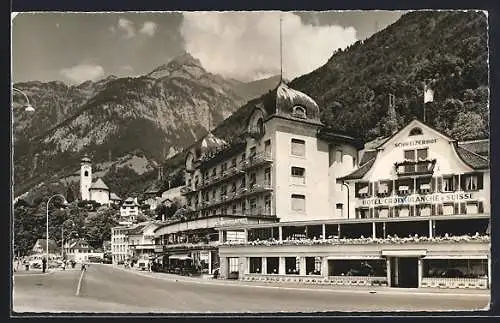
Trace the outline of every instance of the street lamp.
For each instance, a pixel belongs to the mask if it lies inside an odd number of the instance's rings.
[[[64,260],[64,226],[65,224],[70,222],[72,223],[72,227],[76,226],[75,225],[74,221],[70,219],[64,221],[61,226],[61,256]]]
[[[34,112],[35,110],[33,106],[30,103],[28,96],[22,91],[16,88],[12,87],[13,91],[16,91],[22,94],[24,97],[26,101],[26,104],[24,105],[25,109],[25,111],[30,112]]]
[[[350,208],[349,203],[350,198],[349,185],[347,184],[343,181],[342,180],[341,184],[346,187],[347,191],[347,219],[349,219]]]
[[[46,260],[48,263],[49,255],[49,205],[51,200],[56,197],[61,197],[63,200],[64,205],[68,204],[64,196],[60,194],[55,194],[48,199],[46,207]]]

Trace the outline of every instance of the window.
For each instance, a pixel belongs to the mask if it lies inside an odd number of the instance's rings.
[[[300,106],[295,106],[294,108],[293,106],[292,114],[293,116],[299,118],[306,119],[306,109],[304,107]]]
[[[246,211],[246,202],[243,200],[241,203],[241,207],[242,213],[245,213]]]
[[[304,140],[296,139],[291,139],[291,154],[297,156],[305,156],[305,142]]]
[[[469,191],[474,190],[478,190],[478,177],[475,175],[464,175],[464,179],[465,185],[464,190]]]
[[[227,162],[226,162],[222,164],[221,167],[221,173],[224,173],[227,169]]]
[[[266,195],[264,199],[265,212],[267,216],[271,214],[271,195]]]
[[[285,266],[286,274],[294,274],[298,275],[299,273],[300,262],[300,258],[298,257],[285,257]]]
[[[342,218],[343,216],[343,204],[341,203],[337,203],[336,206],[336,217],[338,218]]]
[[[369,209],[367,208],[359,208],[357,209],[356,210],[356,218],[360,219],[358,218],[364,219],[369,218]]]
[[[265,131],[264,126],[263,120],[261,117],[259,120],[258,118],[257,125],[257,130],[259,135],[263,135],[264,133],[264,129]]]
[[[294,211],[301,212],[305,212],[305,197],[304,195],[292,194],[291,196],[292,206],[292,210]]]
[[[266,168],[265,171],[264,177],[265,183],[266,185],[270,186],[271,184],[271,168]]]
[[[305,168],[299,167],[291,167],[291,173],[292,179],[294,184],[305,184]]]
[[[418,135],[422,135],[423,133],[421,128],[417,127],[416,127],[412,129],[411,128],[409,135],[410,136]]]
[[[250,201],[250,209],[253,215],[254,214],[255,214],[257,207],[257,199],[255,198],[251,198]]]
[[[239,258],[237,257],[230,257],[228,258],[229,264],[229,272],[231,273],[235,272],[238,273],[239,271]]]
[[[236,182],[233,182],[231,186],[231,191],[232,193],[236,193]]]
[[[249,185],[251,189],[256,183],[256,173],[254,172],[250,174]]]
[[[212,199],[214,199],[215,201],[216,195],[216,190],[215,188],[212,192]]]
[[[335,157],[335,161],[338,163],[342,163],[343,157],[343,151],[339,150],[337,150],[336,153]]]
[[[250,273],[261,273],[262,267],[262,258],[260,257],[250,257],[249,260],[249,269]]]
[[[270,140],[266,140],[264,144],[265,144],[265,152],[266,154],[270,154],[271,152],[271,140],[269,139]]]
[[[279,258],[277,257],[267,257],[266,260],[267,274],[278,274],[279,272]]]
[[[237,206],[238,205],[234,204],[232,206],[232,214],[236,214],[237,212]]]
[[[233,158],[231,162],[231,167],[236,167],[236,158]]]
[[[241,162],[244,162],[246,159],[246,153],[242,153],[241,158]]]
[[[212,171],[212,177],[215,177],[216,175],[216,168],[213,168]]]
[[[357,161],[356,157],[353,157],[353,168],[357,167],[356,166]]]
[[[443,177],[442,182],[442,191],[445,192],[451,192],[455,190],[454,185],[454,181],[452,176],[448,177]]]
[[[86,177],[89,175],[88,171],[85,171],[84,173],[84,177],[85,175]]]

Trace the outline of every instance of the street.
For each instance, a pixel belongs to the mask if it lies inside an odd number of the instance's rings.
[[[162,273],[148,273],[143,275],[105,265],[92,264],[88,269],[81,281],[79,296],[75,296],[81,272],[77,269],[63,271],[57,270],[47,274],[21,273],[14,276],[13,312],[42,312],[161,313],[249,313],[349,311],[427,311],[476,310],[487,309],[489,302],[489,291],[468,293],[464,291],[430,293],[426,292],[410,292],[387,290],[377,290],[321,288],[286,288],[245,284],[237,282],[227,284],[219,281],[203,281],[177,279],[160,279]]]

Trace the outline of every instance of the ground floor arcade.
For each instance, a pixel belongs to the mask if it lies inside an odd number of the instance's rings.
[[[221,278],[260,281],[275,281],[340,285],[374,286],[373,285],[410,288],[427,287],[456,288],[490,288],[490,266],[489,243],[485,238],[472,241],[446,241],[430,243],[415,242],[373,243],[359,241],[358,244],[340,245],[288,245],[284,244],[271,246],[257,245],[220,246]]]

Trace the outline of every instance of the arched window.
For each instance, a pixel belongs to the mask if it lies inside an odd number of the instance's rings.
[[[299,118],[306,119],[306,109],[304,107],[300,106],[296,106],[293,108],[292,115],[295,117]]]
[[[84,175],[85,176],[87,177],[89,175],[87,170],[86,172],[85,170]]]
[[[417,127],[416,127],[412,129],[411,130],[409,134],[409,136],[422,135],[422,133],[423,133],[421,128]]]

